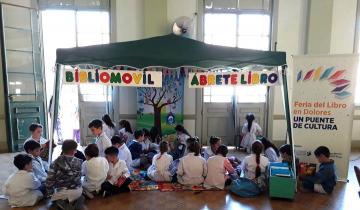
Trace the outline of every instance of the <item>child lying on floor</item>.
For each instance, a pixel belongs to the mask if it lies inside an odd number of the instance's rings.
[[[320,164],[318,172],[316,172],[316,174],[312,176],[300,176],[299,178],[303,181],[302,185],[303,189],[303,191],[311,191],[323,194],[330,194],[333,190],[336,184],[337,176],[336,178],[335,169],[335,165],[333,160],[329,158],[330,156],[330,152],[328,148],[324,146],[319,146],[314,152],[315,155],[317,159]]]

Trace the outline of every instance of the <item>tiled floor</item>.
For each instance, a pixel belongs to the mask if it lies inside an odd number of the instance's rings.
[[[146,210],[157,210],[161,209],[172,210],[178,209],[185,210],[189,209],[194,210],[198,209],[205,210],[209,210],[228,209],[233,210],[242,209],[246,210],[257,209],[296,210],[319,210],[323,209],[330,210],[353,210],[360,209],[360,199],[358,195],[359,186],[356,179],[353,169],[354,164],[360,166],[360,151],[353,151],[350,159],[349,174],[349,183],[338,183],[335,190],[331,196],[308,193],[304,193],[298,192],[294,201],[278,199],[270,199],[265,194],[257,198],[240,198],[224,191],[192,192],[160,192],[156,191],[140,192],[133,192],[104,199],[100,197],[90,201],[86,201],[84,209],[93,210],[118,210],[116,209],[131,210],[137,209]],[[7,176],[15,170],[12,164],[12,160],[13,154],[2,154],[0,157],[0,185],[2,186]],[[57,209],[51,206],[51,202],[47,201],[31,208],[20,208],[30,210]],[[0,200],[0,209],[5,210],[10,209],[5,200]]]

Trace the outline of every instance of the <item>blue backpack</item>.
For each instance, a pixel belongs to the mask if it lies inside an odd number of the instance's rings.
[[[241,178],[232,181],[232,182],[230,186],[230,191],[235,194],[241,197],[245,197],[247,198],[254,197],[258,196],[261,192],[260,188],[259,188],[255,182],[249,179],[241,177]]]

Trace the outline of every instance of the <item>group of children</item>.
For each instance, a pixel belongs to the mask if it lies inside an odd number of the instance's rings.
[[[158,144],[151,139],[159,139],[160,136],[146,130],[137,130],[133,133],[128,122],[122,122],[125,126],[117,132],[110,132],[106,129],[113,129],[108,124],[113,121],[106,118],[102,120],[97,119],[90,122],[88,127],[96,138],[95,143],[87,146],[84,151],[86,160],[84,162],[76,157],[79,152],[77,143],[72,140],[65,140],[62,144],[62,154],[49,167],[40,156],[43,149],[41,138],[27,140],[24,145],[26,154],[20,154],[14,157],[14,165],[20,170],[8,178],[4,187],[5,194],[9,197],[9,204],[14,207],[31,206],[44,197],[50,197],[60,209],[80,209],[85,197],[91,199],[98,193],[104,197],[124,192],[129,192],[130,172],[133,168],[147,169],[147,175],[149,179],[159,182],[178,182],[184,185],[202,185],[206,188],[215,188],[222,189],[242,173],[245,178],[252,180],[262,189],[266,183],[266,169],[270,162],[285,161],[292,165],[293,155],[290,145],[284,145],[279,150],[266,138],[254,141],[251,145],[251,154],[241,162],[236,158],[227,156],[228,148],[222,144],[221,139],[217,137],[210,137],[210,145],[204,152],[198,139],[191,137],[184,127],[180,125],[175,127],[178,137],[178,142],[171,150],[168,141],[162,141]],[[313,191],[321,193],[331,193],[336,183],[335,168],[333,161],[329,159],[330,151],[324,145],[315,150],[315,154],[320,163],[319,171],[312,177],[299,176],[303,183],[304,191]],[[30,125],[30,131],[42,127],[38,124]]]

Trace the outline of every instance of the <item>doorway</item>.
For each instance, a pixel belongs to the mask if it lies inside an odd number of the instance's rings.
[[[109,8],[88,9],[84,8],[77,8],[55,9],[47,9],[42,11],[41,14],[43,21],[44,46],[45,56],[45,72],[47,83],[47,95],[49,100],[53,96],[54,92],[56,52],[56,48],[68,48],[91,45],[109,43],[110,39],[110,26]],[[64,139],[74,139],[81,144],[85,144],[91,141],[91,136],[88,132],[87,125],[93,118],[99,118],[109,110],[108,99],[107,95],[111,95],[107,86],[97,85],[85,85],[83,84],[79,86],[75,85],[62,85],[60,90],[59,109],[58,119],[56,121],[56,131],[57,143],[61,143]],[[70,65],[63,68],[73,68]]]

